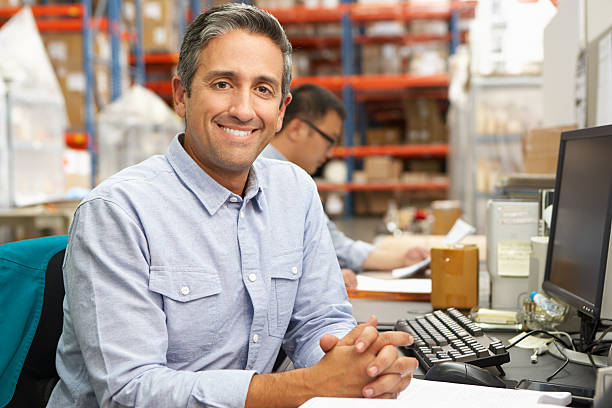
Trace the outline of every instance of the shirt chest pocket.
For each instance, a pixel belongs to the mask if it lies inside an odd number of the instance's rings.
[[[218,332],[222,324],[222,320],[219,316],[221,286],[217,271],[200,267],[160,266],[150,266],[149,290],[162,295],[168,335],[168,345],[167,358],[172,361],[187,361],[200,356],[208,350],[216,341]]]
[[[271,287],[268,322],[269,334],[271,336],[283,338],[290,322],[298,289],[299,281],[302,274],[302,249],[297,249],[275,257],[271,259],[270,266]]]

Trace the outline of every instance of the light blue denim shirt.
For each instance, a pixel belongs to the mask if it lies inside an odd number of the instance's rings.
[[[346,268],[351,269],[356,272],[362,271],[362,264],[369,255],[375,248],[370,244],[363,241],[351,239],[338,229],[335,223],[333,222],[325,215],[326,221],[337,256],[341,268]],[[270,144],[261,152],[260,157],[266,158],[287,161],[280,151]]]
[[[65,288],[63,332],[59,342],[56,363],[61,380],[54,389],[48,407],[138,406],[143,407],[243,407],[253,373],[270,373],[281,344],[297,368],[311,366],[323,358],[318,339],[327,333],[344,336],[355,324],[316,189],[310,177],[295,165],[259,158],[252,166],[244,199],[213,181],[187,154],[176,136],[164,156],[156,156],[124,170],[100,184],[76,209],[64,265]]]

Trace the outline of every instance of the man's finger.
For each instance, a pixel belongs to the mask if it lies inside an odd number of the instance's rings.
[[[393,393],[398,387],[401,383],[403,379],[399,374],[385,374],[378,377],[372,382],[363,387],[362,391],[362,395],[367,398],[374,398],[381,395],[388,393]]]
[[[328,352],[337,344],[339,340],[336,336],[329,334],[324,334],[320,339],[320,346],[323,351],[323,352],[327,353]]]
[[[372,362],[368,366],[366,370],[367,374],[371,377],[375,377],[389,368],[398,358],[398,352],[396,346],[385,346],[379,351]]]
[[[378,322],[376,316],[371,316],[368,321],[357,326],[341,339],[339,344],[344,345],[355,345],[357,341],[366,327],[375,328]]]
[[[409,333],[398,331],[389,331],[380,334],[376,340],[374,344],[371,344],[370,351],[376,354],[385,346],[389,345],[396,346],[407,346],[411,345],[414,341],[413,337]]]
[[[409,357],[399,357],[394,360],[387,368],[383,370],[379,370],[378,372],[384,374],[398,374],[404,377],[411,375],[418,367],[418,362],[415,358]],[[370,372],[369,370],[372,365],[376,365],[376,367],[383,367],[380,365],[375,361],[367,367],[367,371],[369,375]]]

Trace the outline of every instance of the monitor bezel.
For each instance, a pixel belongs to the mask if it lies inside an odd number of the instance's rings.
[[[580,311],[595,319],[600,319],[606,274],[612,215],[612,178],[611,176],[608,197],[608,208],[604,228],[603,245],[599,263],[598,289],[594,303],[574,294],[550,281],[551,264],[554,242],[557,226],[557,212],[560,196],[559,192],[562,179],[563,165],[566,148],[568,141],[588,138],[607,137],[612,137],[612,124],[598,127],[568,131],[562,133],[560,142],[556,176],[552,215],[547,252],[543,286],[544,291],[575,307]]]

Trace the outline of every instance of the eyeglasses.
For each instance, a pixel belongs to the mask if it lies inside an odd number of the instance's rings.
[[[324,132],[308,120],[300,118],[297,118],[300,120],[305,123],[313,130],[329,142],[329,148],[333,147],[337,142],[337,140],[331,136]]]

